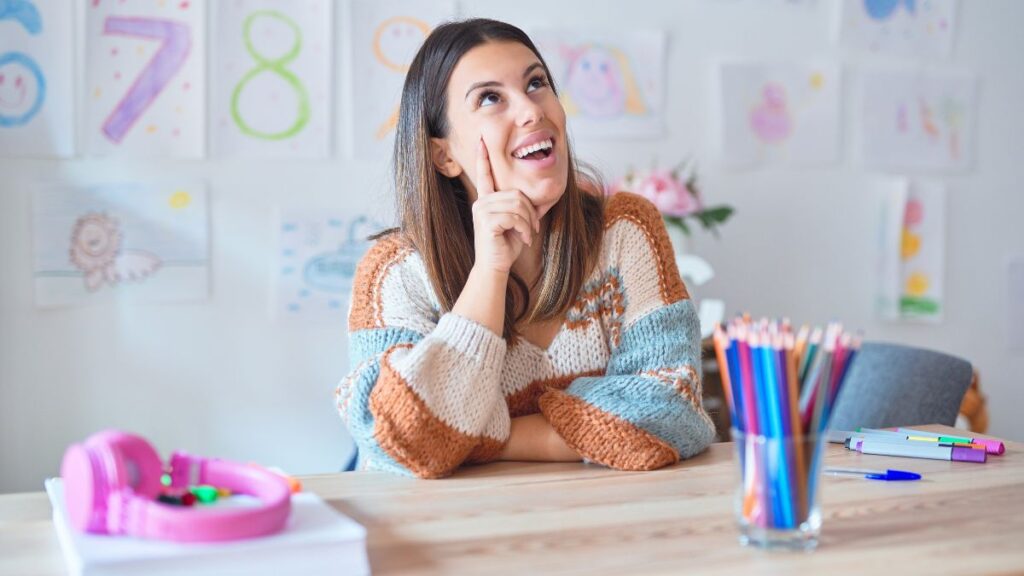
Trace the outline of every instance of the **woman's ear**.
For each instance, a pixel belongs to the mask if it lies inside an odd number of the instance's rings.
[[[437,171],[448,178],[455,178],[462,174],[463,170],[461,166],[450,154],[450,149],[448,139],[438,138],[430,138],[431,158],[434,166]]]

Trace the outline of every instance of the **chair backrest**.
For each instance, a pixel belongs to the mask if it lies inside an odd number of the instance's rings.
[[[965,360],[942,353],[902,345],[883,343],[865,343],[851,365],[830,420],[830,428],[837,430],[853,430],[859,427],[874,428],[931,424],[953,425],[964,395],[972,380],[972,365]]]
[[[341,469],[341,472],[347,472],[356,470],[358,461],[358,447],[353,444],[352,454],[346,462]]]

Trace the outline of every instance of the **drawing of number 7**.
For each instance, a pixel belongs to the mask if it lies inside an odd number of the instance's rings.
[[[185,24],[164,20],[141,18],[108,17],[104,24],[104,34],[131,36],[161,40],[160,47],[103,124],[102,131],[113,142],[120,143],[126,134],[185,63],[191,47],[190,28]]]

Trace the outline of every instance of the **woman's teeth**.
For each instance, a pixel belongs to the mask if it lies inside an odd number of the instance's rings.
[[[549,150],[553,147],[553,143],[551,139],[548,139],[532,145],[521,148],[513,152],[513,156],[518,159],[522,159],[535,152],[545,150]]]

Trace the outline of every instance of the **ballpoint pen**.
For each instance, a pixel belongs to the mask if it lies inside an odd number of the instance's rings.
[[[890,481],[898,481],[917,480],[921,479],[921,475],[913,472],[890,469],[884,470],[863,469],[855,468],[825,467],[824,473],[831,475],[846,475],[862,477],[868,479]]]

